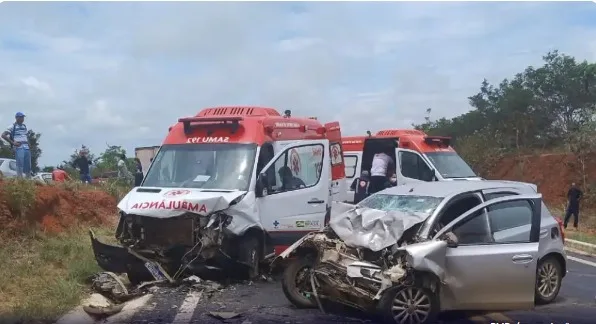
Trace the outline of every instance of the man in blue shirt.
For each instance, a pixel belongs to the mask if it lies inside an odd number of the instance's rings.
[[[31,155],[27,136],[28,130],[24,122],[25,115],[21,112],[17,112],[15,116],[16,121],[7,128],[2,134],[2,138],[9,142],[15,150],[15,156],[17,167],[17,177],[23,177],[23,175],[27,178],[31,178]]]

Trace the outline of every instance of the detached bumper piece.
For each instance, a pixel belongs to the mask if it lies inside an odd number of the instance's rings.
[[[128,248],[116,245],[107,244],[102,242],[97,239],[93,231],[89,230],[92,247],[95,258],[99,266],[105,271],[117,273],[128,273],[129,279],[134,280],[129,276],[133,275],[138,278],[148,278],[152,277],[156,280],[166,280],[172,282],[174,281],[163,268],[160,264],[145,257]]]

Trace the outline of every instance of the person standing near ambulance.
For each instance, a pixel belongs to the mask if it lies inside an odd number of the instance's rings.
[[[388,153],[390,148],[392,151],[393,147],[386,149],[382,152],[375,154],[372,161],[371,174],[369,190],[370,195],[383,190],[387,188],[388,180],[388,174],[393,174],[395,167],[395,163]]]
[[[15,156],[17,171],[17,177],[22,178],[24,174],[25,178],[31,178],[31,154],[27,136],[28,130],[24,122],[25,115],[21,112],[17,112],[15,116],[15,123],[9,126],[2,135],[2,138],[10,143],[11,147],[15,149]]]

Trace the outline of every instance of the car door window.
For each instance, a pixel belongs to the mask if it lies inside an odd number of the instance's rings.
[[[453,227],[452,231],[458,238],[459,244],[464,245],[501,243],[511,243],[530,242],[531,225],[533,212],[530,202],[526,200],[512,201],[498,203],[490,206],[485,210],[480,210],[476,212],[470,217]]]
[[[288,150],[277,159],[272,166],[275,168],[275,182],[270,181],[272,191],[268,194],[294,190],[312,187],[318,183],[320,179],[322,167],[324,150],[324,146],[320,144],[314,144],[312,145],[306,145],[292,148]]]
[[[356,169],[358,161],[358,156],[354,155],[346,155],[345,157],[344,155],[345,170],[345,174],[347,178],[353,178],[356,174]]]
[[[415,153],[406,151],[399,151],[400,169],[403,176],[409,178],[427,181],[431,170],[422,158],[421,156]]]

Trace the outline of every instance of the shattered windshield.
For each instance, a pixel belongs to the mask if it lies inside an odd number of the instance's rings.
[[[437,170],[442,176],[444,178],[460,178],[477,177],[477,176],[468,164],[455,152],[434,152],[430,153],[426,153],[426,155],[430,160]]]
[[[142,186],[147,187],[219,189],[230,190],[238,190],[247,191],[250,181],[256,153],[256,144],[232,144],[228,143],[222,144],[203,143],[201,144],[171,144],[162,146],[149,169]]]
[[[430,215],[444,198],[426,196],[404,195],[374,194],[358,204],[360,206],[386,211],[396,211],[414,213],[420,213]]]

